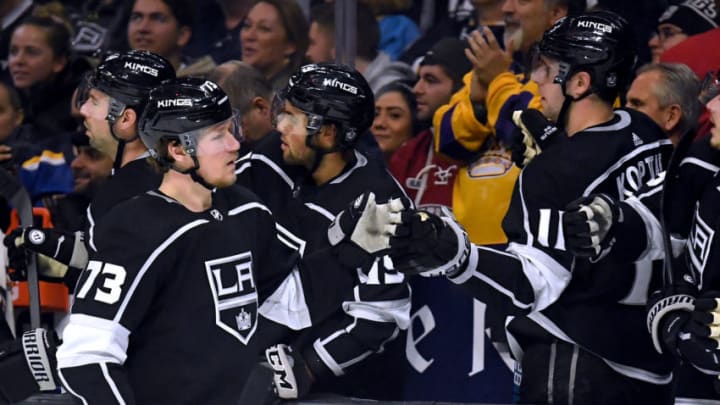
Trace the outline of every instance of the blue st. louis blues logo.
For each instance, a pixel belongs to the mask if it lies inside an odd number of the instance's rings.
[[[252,256],[250,252],[246,252],[237,255],[206,261],[205,265],[209,283],[213,296],[216,312],[216,323],[219,327],[238,339],[242,343],[246,345],[252,337],[257,327],[258,294],[252,270]]]

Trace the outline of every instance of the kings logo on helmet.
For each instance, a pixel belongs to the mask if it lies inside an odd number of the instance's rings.
[[[144,65],[138,63],[130,62],[125,62],[124,67],[133,70],[142,72],[153,76],[156,77],[158,76],[158,70],[154,68]]]
[[[327,78],[323,80],[323,85],[329,87],[334,87],[350,93],[356,95],[358,91],[357,87],[351,85],[340,81],[336,78],[331,79]]]
[[[612,33],[613,29],[610,25],[597,22],[593,21],[583,20],[579,20],[577,23],[577,27],[584,28],[591,28],[603,32],[608,33]]]

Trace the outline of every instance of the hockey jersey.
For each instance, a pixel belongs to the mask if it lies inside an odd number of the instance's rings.
[[[263,350],[278,341],[286,333],[284,328],[259,316],[260,307],[281,287],[299,279],[291,273],[298,254],[279,240],[270,211],[250,192],[238,186],[214,192],[211,209],[193,213],[176,201],[157,191],[152,191],[118,205],[98,223],[89,263],[80,278],[69,322],[57,355],[61,379],[69,392],[91,404],[128,403],[159,404],[236,404],[249,370],[257,363]],[[299,287],[297,291],[293,315],[300,322],[293,327],[309,326],[309,316]]]
[[[316,266],[301,272],[304,285],[313,292],[306,295],[313,318],[313,326],[302,334],[296,342],[306,359],[311,359],[311,363],[325,365],[319,376],[344,376],[367,357],[379,351],[409,325],[410,293],[405,276],[387,269],[379,259],[369,268],[320,268]],[[280,225],[295,236],[286,243],[295,246],[303,257],[303,262],[311,261],[314,254],[328,250],[327,229],[337,214],[346,209],[352,200],[367,190],[374,191],[378,202],[384,202],[391,198],[404,198],[406,205],[412,204],[395,180],[380,163],[354,150],[352,158],[340,175],[318,187],[305,170],[296,166],[288,166],[283,161],[279,134],[273,134],[263,139],[250,154],[241,158],[237,163],[238,182],[256,192],[271,210]],[[386,395],[377,392],[357,391],[353,395]],[[382,381],[373,378],[375,385],[385,384],[398,386],[396,382]],[[336,392],[346,386],[339,383],[330,387]],[[353,384],[359,381],[347,378],[347,384]],[[402,367],[399,359],[396,367]]]
[[[671,379],[672,361],[657,354],[654,350],[644,323],[648,283],[652,276],[652,266],[619,263],[603,260],[595,263],[574,257],[565,250],[562,229],[563,209],[576,198],[594,193],[605,193],[620,200],[663,171],[672,147],[659,127],[643,114],[619,108],[610,121],[584,130],[560,141],[534,159],[519,175],[503,226],[510,242],[505,251],[473,245],[468,268],[450,278],[454,282],[464,285],[491,307],[503,309],[507,315],[508,340],[516,358],[521,358],[523,346],[541,339],[558,339],[577,344],[602,358],[608,365],[621,374],[655,384],[667,384]]]

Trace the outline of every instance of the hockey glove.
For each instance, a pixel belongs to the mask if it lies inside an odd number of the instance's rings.
[[[655,348],[659,353],[669,352],[676,357],[680,357],[678,346],[678,337],[685,325],[688,321],[694,308],[695,299],[692,295],[673,292],[656,291],[649,296],[648,303],[648,308],[646,320],[647,328],[651,335],[652,341]]]
[[[5,237],[4,244],[8,249],[9,263],[14,270],[9,276],[14,280],[27,280],[27,271],[25,267],[25,249],[38,254],[38,268],[40,278],[46,281],[59,281],[64,277],[68,267],[84,268],[88,260],[87,250],[83,242],[83,236],[82,232],[66,233],[50,228],[27,227],[29,228],[17,228]]]
[[[54,333],[47,333],[45,329],[40,328],[25,332],[19,340],[3,343],[0,347],[0,399],[12,403],[18,402],[40,391],[54,391],[60,386],[56,371],[56,359],[55,355],[57,343]]]
[[[391,249],[389,254],[393,263],[393,268],[397,271],[408,274],[420,274],[424,276],[452,275],[464,269],[468,259],[470,250],[470,244],[468,236],[458,223],[449,218],[442,218],[436,215],[423,211],[414,211],[402,213],[402,223],[397,226],[395,234],[390,240]]]
[[[275,392],[279,398],[286,399],[293,399],[302,398],[308,394],[313,381],[312,376],[305,362],[299,353],[290,346],[283,344],[279,344],[270,347],[265,351],[266,359],[273,371],[273,383]]]
[[[538,110],[534,109],[514,111],[512,118],[515,125],[515,128],[511,136],[511,143],[510,148],[512,152],[512,159],[518,167],[523,167],[550,145],[554,138],[563,133]]]
[[[614,224],[623,222],[623,212],[614,199],[604,194],[595,194],[572,201],[567,207],[562,218],[563,233],[566,249],[576,256],[583,257],[596,257],[609,250],[614,242],[612,229]]]
[[[709,292],[696,299],[694,309],[680,334],[678,338],[678,349],[683,358],[702,371],[709,374],[720,375],[720,292]]]

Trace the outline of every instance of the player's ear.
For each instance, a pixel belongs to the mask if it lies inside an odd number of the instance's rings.
[[[335,145],[337,134],[337,129],[335,124],[326,124],[321,127],[320,131],[317,136],[318,140],[319,146],[324,149],[331,149]]]
[[[119,124],[123,129],[128,130],[136,127],[138,116],[135,110],[131,108],[125,108],[119,118]]]
[[[168,143],[168,153],[171,158],[175,161],[180,162],[189,157],[188,156],[184,148],[181,143],[177,140],[173,140]]]

